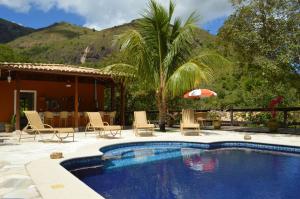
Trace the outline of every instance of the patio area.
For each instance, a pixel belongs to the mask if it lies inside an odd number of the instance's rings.
[[[67,157],[74,153],[77,153],[83,150],[86,150],[92,146],[100,147],[104,145],[126,142],[143,141],[180,141],[203,142],[226,141],[244,141],[244,135],[251,135],[252,139],[251,142],[277,144],[297,146],[300,146],[300,135],[284,134],[277,134],[242,132],[221,131],[209,130],[202,130],[202,136],[182,136],[178,129],[172,129],[167,133],[157,132],[156,130],[153,137],[135,137],[132,130],[123,130],[121,138],[116,138],[112,139],[108,138],[100,138],[93,134],[85,136],[84,133],[76,133],[75,142],[68,142],[63,143],[51,142],[42,142],[34,141],[31,139],[23,141],[19,143],[16,135],[12,134],[0,133],[0,177],[0,198],[6,199],[17,198],[35,199],[42,198],[32,180],[26,170],[26,164],[34,160],[49,157],[50,153],[58,151],[63,153],[65,157]],[[44,172],[49,172],[45,164]]]

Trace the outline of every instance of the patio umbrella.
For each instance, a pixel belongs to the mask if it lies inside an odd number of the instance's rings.
[[[217,92],[216,94],[215,92],[208,89],[197,89],[190,91],[186,93],[185,93],[183,97],[187,99],[194,99],[205,98],[215,96],[217,96]]]

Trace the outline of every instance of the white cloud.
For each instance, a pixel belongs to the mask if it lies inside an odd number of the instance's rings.
[[[42,10],[46,12],[53,8],[64,10],[64,11],[82,16],[86,22],[85,26],[101,29],[110,27],[128,22],[141,16],[140,15],[146,7],[147,0],[0,0],[0,4],[8,7],[18,12],[29,12],[32,7]],[[230,4],[229,0],[175,0],[177,6],[176,7],[175,16],[188,16],[191,12],[196,11],[201,17],[200,25],[218,18],[230,15],[232,13],[233,9]],[[167,6],[169,1],[170,0],[157,0]]]

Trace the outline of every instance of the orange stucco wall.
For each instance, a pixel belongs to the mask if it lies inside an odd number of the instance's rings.
[[[37,111],[41,112],[43,111],[47,111],[47,106],[45,101],[49,99],[56,100],[61,106],[55,110],[48,110],[51,111],[73,111],[74,104],[70,99],[73,97],[75,92],[73,82],[71,88],[67,88],[63,82],[37,81],[21,80],[20,84],[21,90],[35,90],[37,93]],[[8,122],[13,114],[14,112],[14,97],[15,83],[13,80],[10,84],[6,81],[0,81],[0,122]],[[96,110],[94,99],[94,84],[83,83],[79,83],[79,96],[80,102],[79,107],[79,111],[91,111]],[[98,84],[97,88],[99,108],[101,110],[103,110],[104,98],[104,86]]]

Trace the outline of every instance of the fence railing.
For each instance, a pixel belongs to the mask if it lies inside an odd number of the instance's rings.
[[[239,125],[247,123],[254,124],[262,124],[265,122],[255,121],[256,122],[249,120],[248,122],[246,117],[245,119],[244,117],[244,121],[239,121],[235,119],[236,114],[244,114],[263,113],[270,112],[270,108],[234,108],[230,109],[212,109],[214,110],[227,112],[230,116],[229,115],[229,120],[225,121],[224,121],[223,125],[230,125],[232,126]],[[300,125],[300,107],[288,107],[286,108],[275,108],[275,110],[280,117],[278,118],[282,121],[278,121],[282,124],[283,127],[287,127],[290,125]],[[156,110],[146,110],[148,119],[154,122],[158,122],[158,113],[160,113]],[[128,112],[125,112],[126,117],[126,122],[127,126],[132,124],[133,116],[133,111],[127,111]],[[176,115],[178,121],[177,122],[180,120],[181,116],[181,110],[169,110],[168,113],[170,115]],[[211,110],[209,109],[197,109],[199,110],[195,110],[195,112],[207,112]]]

